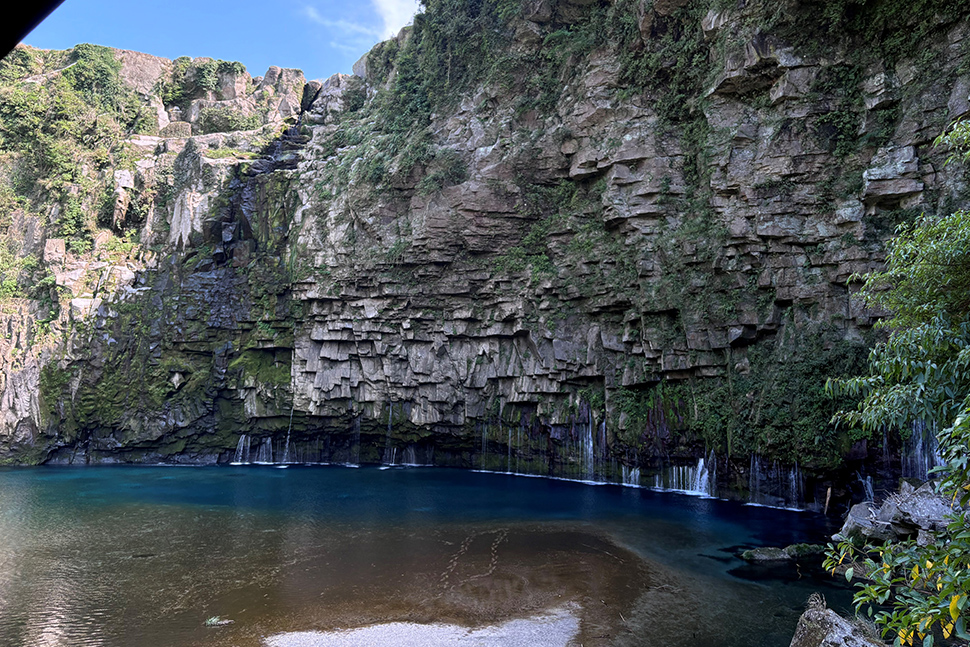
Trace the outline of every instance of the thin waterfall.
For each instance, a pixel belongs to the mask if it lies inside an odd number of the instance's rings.
[[[693,491],[700,492],[711,496],[715,496],[716,490],[716,475],[717,465],[716,454],[710,450],[706,463],[703,458],[698,461],[696,480],[694,484]]]
[[[788,473],[788,501],[792,507],[800,507],[804,501],[803,485],[804,481],[797,461]],[[871,478],[869,481],[871,486]]]
[[[936,435],[936,423],[927,424],[923,421],[915,421],[912,425],[912,432],[909,439],[904,443],[902,462],[902,473],[903,477],[919,479],[925,481],[931,477],[931,470],[942,462],[938,452],[938,443]]]
[[[761,481],[762,477],[760,461],[760,457],[756,454],[750,455],[749,470],[749,482],[748,486],[749,494],[749,501],[755,503],[762,503]]]
[[[749,501],[756,504],[790,508],[804,508],[804,478],[797,463],[789,467],[784,467],[774,460],[768,468],[763,463],[761,457],[756,454],[751,454],[750,461],[748,486],[749,494]]]
[[[288,430],[286,438],[284,447],[283,456],[281,462],[285,464],[290,462],[290,430]]]
[[[512,429],[510,425],[508,428],[508,432],[507,447],[508,451],[507,464],[507,472],[512,473]]]
[[[595,448],[592,417],[590,412],[586,424],[581,426],[581,452],[583,471],[584,475],[587,480],[593,480],[595,477]]]
[[[238,440],[233,462],[237,464],[249,463],[250,445],[250,440],[248,434],[242,434]]]
[[[416,454],[416,449],[412,444],[404,448],[402,460],[402,464],[410,466],[415,466],[419,465]]]
[[[639,467],[634,467],[632,468],[625,465],[621,466],[622,484],[630,486],[640,486],[641,473]]]
[[[661,473],[656,475],[654,481],[654,487],[660,489],[673,490],[693,494],[708,496],[715,496],[716,490],[716,456],[711,450],[707,459],[699,458],[696,466],[686,465],[675,465],[667,466]]]
[[[872,477],[868,475],[864,477],[857,471],[857,477],[863,489],[864,497],[864,501],[874,501],[875,499]]]
[[[672,486],[679,481],[679,474],[677,474],[681,466],[665,466],[661,471],[654,476],[654,488],[659,489],[676,489]]]
[[[291,410],[283,455],[282,462],[285,464],[290,462],[290,442],[293,418],[295,407],[295,397],[291,406]]]
[[[749,475],[749,480],[750,500],[755,503],[764,504],[777,503],[777,501],[772,502],[767,497],[768,492],[763,491],[763,487],[764,481],[771,478],[766,475],[762,465],[761,457],[753,454],[751,471]],[[753,479],[753,487],[750,487],[750,483]]]
[[[262,440],[257,453],[256,463],[265,464],[273,464],[273,456],[272,437],[267,437]]]
[[[361,419],[361,415],[356,415],[353,422],[354,454],[354,459],[353,464],[358,465],[360,464],[360,447]]]
[[[687,482],[683,488],[686,491],[698,493],[706,493],[708,478],[707,469],[704,458],[700,458],[694,471],[689,469],[685,471],[685,475]]]
[[[487,456],[487,444],[488,422],[481,423],[481,469],[487,469],[487,464],[486,460]]]
[[[386,431],[386,440],[383,461],[384,465],[394,465],[394,459],[392,449],[392,437],[393,425],[392,421],[393,417],[393,402],[390,402],[388,408],[388,417]]]
[[[607,448],[609,445],[607,440],[606,419],[600,421],[598,428],[597,443],[600,448]],[[611,469],[610,474],[616,474],[616,463],[615,458],[611,458]],[[600,461],[602,461],[602,456],[603,452],[601,449],[601,454]]]

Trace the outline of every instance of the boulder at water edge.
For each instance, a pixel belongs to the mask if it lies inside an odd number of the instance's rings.
[[[869,541],[903,540],[918,536],[924,541],[930,541],[933,533],[944,529],[948,523],[947,516],[955,512],[944,499],[933,491],[932,483],[926,483],[916,489],[904,481],[899,492],[888,497],[877,510],[871,502],[860,503],[852,507],[840,532],[832,537],[837,541],[844,539],[863,538]]]

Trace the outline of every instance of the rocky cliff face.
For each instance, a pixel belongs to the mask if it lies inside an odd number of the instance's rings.
[[[756,2],[740,7],[692,1],[584,3],[540,0],[455,8],[438,1],[396,38],[379,45],[348,75],[306,84],[295,72],[273,70],[258,80],[217,62],[215,86],[201,64],[115,54],[132,73],[120,75],[157,114],[158,134],[127,139],[134,167],[111,171],[114,206],[108,230],[139,229],[123,263],[70,252],[41,221],[35,237],[67,303],[46,342],[28,333],[30,300],[4,316],[15,341],[7,348],[0,449],[9,461],[145,460],[212,461],[265,458],[317,461],[419,462],[601,478],[669,479],[667,466],[718,455],[720,489],[752,487],[749,456],[821,472],[838,464],[854,439],[826,425],[835,406],[821,393],[825,376],[861,370],[875,316],[852,301],[850,276],[879,265],[883,241],[896,225],[922,211],[946,213],[967,203],[967,182],[931,144],[947,123],[970,110],[970,23],[945,2],[896,25],[879,22],[883,5],[831,16],[809,3],[789,2],[776,13]],[[908,51],[902,33],[922,40]]]

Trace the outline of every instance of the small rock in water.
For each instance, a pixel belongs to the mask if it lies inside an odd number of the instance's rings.
[[[823,554],[826,548],[822,545],[816,544],[800,543],[787,546],[784,550],[792,559],[796,559],[803,557]]]
[[[750,562],[761,562],[786,561],[793,558],[783,549],[776,547],[763,547],[745,551],[741,554],[741,558]]]
[[[225,626],[233,623],[233,620],[221,618],[220,616],[213,616],[208,618],[205,622],[205,626],[210,627]]]
[[[802,543],[788,546],[784,548],[772,547],[765,547],[757,548],[745,551],[741,554],[741,558],[750,562],[765,562],[786,561],[808,556],[817,555],[824,552],[824,547],[819,545],[813,544]]]

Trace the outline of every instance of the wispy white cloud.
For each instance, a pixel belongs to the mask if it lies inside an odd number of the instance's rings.
[[[383,23],[384,27],[381,37],[388,38],[394,35],[403,27],[411,21],[418,10],[418,0],[371,0],[374,6]]]
[[[334,41],[330,41],[329,46],[333,48],[352,55],[360,55],[361,51],[366,51],[370,44],[364,44],[363,46],[359,43],[351,44]]]
[[[303,9],[304,16],[316,23],[320,25],[340,32],[345,35],[349,35],[353,34],[378,38],[383,38],[383,32],[377,29],[361,24],[341,19],[333,20],[324,17],[319,13],[315,7],[307,5]]]

